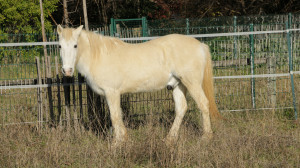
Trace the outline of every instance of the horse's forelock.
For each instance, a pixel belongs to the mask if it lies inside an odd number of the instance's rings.
[[[69,28],[65,28],[62,33],[62,37],[66,40],[68,41],[69,40],[72,38],[73,32],[75,29]]]

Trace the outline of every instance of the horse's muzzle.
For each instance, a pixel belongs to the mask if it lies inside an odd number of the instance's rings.
[[[72,68],[68,68],[66,69],[62,68],[62,74],[63,72],[64,76],[71,77],[73,76],[73,69]]]

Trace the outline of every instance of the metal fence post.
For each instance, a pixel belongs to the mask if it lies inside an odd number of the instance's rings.
[[[237,36],[233,36],[234,39],[233,44],[233,59],[237,60]],[[234,15],[233,20],[234,28],[233,26],[234,29],[234,33],[238,32],[237,31],[237,16],[235,16]],[[236,71],[238,68],[238,64],[236,64]]]
[[[111,18],[110,31],[110,36],[114,36],[115,31],[114,28],[115,30],[114,22],[115,24],[114,19],[115,18]]]
[[[189,20],[190,19],[186,18],[186,34],[189,35],[190,34],[189,31]]]
[[[294,80],[293,71],[293,63],[292,50],[291,39],[289,29],[291,25],[291,22],[287,21],[286,23],[287,35],[288,54],[289,54],[289,69],[291,81],[291,85],[293,101],[294,112],[295,116],[295,120],[297,120],[298,116],[297,117],[297,112],[296,100],[295,91]]]
[[[146,17],[142,17],[142,31],[143,37],[147,37],[148,35],[147,22],[147,21]]]
[[[254,72],[255,68],[254,59],[254,38],[252,33],[250,36],[250,55],[251,71],[251,75],[252,75],[256,74]],[[255,78],[252,77],[251,80],[251,89],[252,103],[252,107],[255,108],[256,108],[255,97]],[[250,31],[253,32],[253,24],[250,24]]]
[[[234,58],[237,59],[237,36],[234,36],[234,45],[233,43],[234,47]],[[235,16],[233,17],[234,21],[233,19],[234,27],[234,33],[238,32],[237,31],[237,16]]]
[[[272,108],[274,112],[276,108],[276,77],[272,77],[268,78],[268,89],[269,99],[270,97],[271,108]],[[271,74],[276,74],[276,57],[274,51],[273,54],[268,57],[267,59],[267,63],[268,73]]]
[[[291,28],[292,24],[292,13],[289,13],[288,16],[288,28]]]

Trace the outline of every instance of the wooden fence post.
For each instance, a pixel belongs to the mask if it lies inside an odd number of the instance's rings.
[[[37,88],[37,92],[38,108],[38,128],[39,130],[42,126],[43,112],[43,102],[42,97],[43,99],[42,88],[40,87]],[[39,57],[35,57],[36,59],[37,74],[38,80],[37,78],[37,82],[40,86],[42,83],[42,81],[40,67],[40,62]]]
[[[86,0],[81,1],[83,2],[83,8],[84,18],[85,24],[85,28],[88,32],[89,29],[88,22],[87,9],[86,4]]]
[[[87,85],[86,86],[87,100],[88,116],[89,122],[92,124],[88,125],[92,128],[94,127],[94,119],[93,121],[94,117],[94,111],[93,107],[94,107],[93,103],[94,98],[92,89]]]
[[[73,85],[72,86],[72,90],[73,104],[73,108],[74,106],[73,111],[73,122],[75,131],[77,132],[78,128],[79,128],[78,119],[77,111],[76,100],[75,87],[76,87],[75,83],[75,79],[73,76],[72,81]]]
[[[70,129],[71,126],[70,121],[71,120],[70,115],[70,86],[67,84],[70,84],[70,79],[64,76],[63,79],[63,83],[64,87],[63,85],[64,90],[65,104],[66,108],[65,106],[66,115],[67,129]]]
[[[46,81],[49,86],[47,87],[48,101],[49,108],[50,112],[50,124],[53,125],[55,121],[55,119],[53,107],[53,99],[52,92],[52,88],[51,84],[52,86],[51,69],[51,60],[50,56],[47,56],[46,58],[48,63],[48,67],[45,68],[49,69],[45,72],[49,71],[48,72],[47,77],[46,76],[47,81]]]
[[[58,116],[57,120],[59,124],[60,127],[62,127],[61,117],[62,113],[61,108],[61,93],[60,80],[59,76],[58,63],[58,59],[56,55],[55,57],[55,64],[56,74],[57,92],[57,96],[58,102],[57,107],[58,105],[57,109],[58,107]]]
[[[83,78],[79,72],[78,75],[78,80],[79,84],[78,88],[79,94],[79,101],[80,111],[79,109],[80,113],[80,116],[79,117],[81,121],[83,117],[83,105],[82,101],[83,103],[82,98],[83,98],[82,95],[82,84],[84,81],[84,76]]]
[[[45,57],[42,57],[41,60],[42,63],[41,67],[42,65],[41,72],[41,84],[45,84],[46,82],[46,68],[47,70],[46,65]],[[48,110],[47,100],[46,102],[45,100],[44,104],[44,108],[45,110],[43,111],[47,112]],[[44,92],[43,89],[42,92]]]

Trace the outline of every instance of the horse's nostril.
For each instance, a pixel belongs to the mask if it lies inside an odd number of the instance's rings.
[[[73,73],[73,68],[61,68],[63,75],[67,76],[71,76]]]
[[[62,69],[61,69],[63,74],[65,74],[65,71],[63,67]]]

